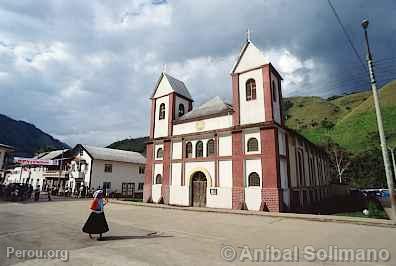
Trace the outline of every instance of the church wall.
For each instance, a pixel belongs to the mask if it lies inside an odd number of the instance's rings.
[[[216,188],[217,192],[217,195],[211,195],[209,186],[207,189],[207,207],[218,208],[231,209],[232,207],[232,188],[230,187],[224,187]]]
[[[181,179],[182,163],[174,163],[172,164],[171,173],[172,176],[171,181],[171,185],[174,186],[181,186]]]
[[[184,105],[184,108],[185,112],[183,113],[187,113],[189,108],[189,101],[176,95],[175,102],[175,118],[178,118],[179,116],[179,105],[182,104]]]
[[[215,174],[215,165],[214,161],[206,161],[204,162],[186,162],[185,165],[185,179],[186,185],[190,186],[191,180],[192,175],[196,172],[198,171],[202,171],[206,176],[207,180],[207,187],[214,186]]]
[[[152,187],[152,198],[153,202],[158,203],[160,201],[162,193],[161,195],[161,193],[162,185],[160,184],[153,184]]]
[[[263,73],[262,69],[256,69],[239,75],[239,93],[240,115],[240,124],[243,125],[247,124],[258,123],[266,121],[265,114],[264,100],[263,77]],[[246,82],[251,78],[255,80],[256,84],[256,100],[246,101]]]
[[[280,91],[278,87],[279,85],[278,81],[278,77],[273,73],[271,73],[271,87],[273,79],[275,81],[276,91],[276,101],[273,101],[273,111],[274,119],[276,123],[281,124],[281,119],[280,102],[279,98],[280,94]]]
[[[179,135],[186,134],[195,133],[213,130],[228,128],[232,127],[232,115],[226,115],[224,116],[223,116],[194,121],[177,124],[173,126],[173,135]]]
[[[262,199],[262,183],[263,185],[262,168],[261,161],[262,160],[259,159],[255,160],[245,160],[245,201],[248,209],[251,210],[259,210],[261,205]],[[249,187],[248,176],[255,171],[260,177],[260,186],[254,187]]]
[[[160,98],[156,99],[155,118],[154,138],[156,138],[168,136],[168,126],[169,106],[169,96],[165,96]],[[159,116],[160,106],[163,102],[165,105],[165,119],[159,120]]]
[[[260,154],[261,152],[261,145],[263,145],[260,141],[260,129],[258,128],[254,128],[252,129],[248,129],[244,130],[244,150],[245,154]],[[256,138],[258,142],[258,151],[252,151],[248,152],[248,140],[251,138]]]
[[[184,206],[189,206],[190,204],[190,187],[188,186],[180,186],[172,185],[169,187],[170,195],[170,204],[172,204]]]
[[[182,150],[183,146],[182,145],[182,141],[173,141],[172,148],[172,159],[182,159]]]
[[[162,144],[155,144],[154,151],[154,156],[155,160],[163,160],[163,158],[159,158],[157,157],[157,153],[158,149],[161,149],[159,148],[163,149],[164,152],[164,145]]]
[[[219,156],[231,156],[232,154],[232,138],[231,134],[228,133],[226,134],[219,135]]]
[[[166,95],[167,95],[173,91],[168,81],[164,76],[161,80],[159,85],[154,96],[154,98],[158,98],[163,96]]]
[[[232,188],[232,161],[230,160],[225,160],[223,161],[219,161],[219,187],[224,188]]]

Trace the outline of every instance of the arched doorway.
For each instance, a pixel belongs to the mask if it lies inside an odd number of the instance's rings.
[[[206,205],[206,198],[207,184],[207,180],[206,176],[203,172],[199,171],[194,173],[191,179],[192,198],[192,203],[191,205],[195,207],[205,207]]]

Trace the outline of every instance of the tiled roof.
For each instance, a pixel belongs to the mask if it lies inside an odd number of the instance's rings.
[[[164,73],[165,76],[168,80],[173,90],[177,93],[189,99],[193,99],[192,98],[187,88],[183,82],[173,77],[166,73]]]

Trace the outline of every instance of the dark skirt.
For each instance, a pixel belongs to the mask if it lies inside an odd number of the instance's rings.
[[[109,231],[108,225],[105,217],[104,212],[100,213],[91,212],[91,213],[87,220],[82,229],[83,232],[90,234],[101,234]]]

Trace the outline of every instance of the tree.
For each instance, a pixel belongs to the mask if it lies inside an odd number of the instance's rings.
[[[348,152],[337,144],[329,141],[327,145],[327,150],[329,154],[331,164],[336,175],[337,175],[339,183],[343,183],[346,179],[344,176],[346,169],[347,171],[351,164],[351,156],[349,152]]]

